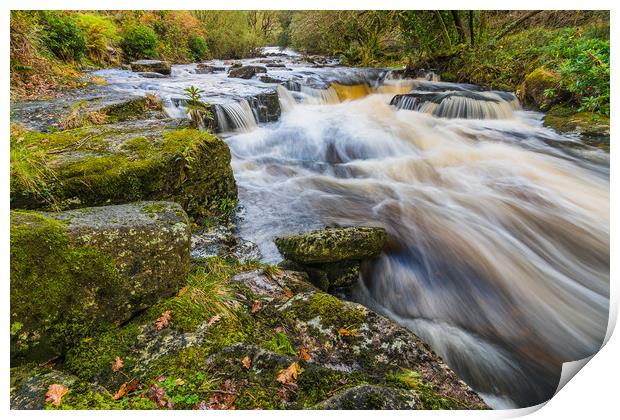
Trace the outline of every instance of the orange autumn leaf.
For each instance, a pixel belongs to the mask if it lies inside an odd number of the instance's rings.
[[[262,303],[259,301],[255,301],[251,309],[251,313],[253,314],[261,310],[262,308]]]
[[[288,288],[284,288],[283,292],[284,292],[285,297],[289,299],[293,297],[294,295],[293,291],[287,287]]]
[[[345,328],[341,328],[338,330],[338,334],[341,336],[356,336],[357,334],[357,332],[352,330],[349,330]]]
[[[62,398],[70,389],[61,384],[51,384],[48,388],[46,395],[46,401],[51,403],[53,406],[58,407],[60,406]]]
[[[288,368],[283,369],[279,371],[276,378],[278,382],[284,384],[288,384],[293,383],[301,372],[301,367],[297,362],[293,362]]]
[[[222,317],[218,314],[219,315],[214,315],[208,322],[207,326],[211,326],[218,322],[221,318]]]
[[[180,297],[186,294],[189,288],[189,286],[184,286],[184,287],[180,289],[177,295],[178,296]]]
[[[123,359],[118,356],[116,356],[115,360],[113,363],[112,367],[112,371],[116,373],[117,372],[124,366],[124,362]]]
[[[134,378],[128,383],[126,382],[121,385],[118,390],[113,396],[113,400],[117,400],[122,398],[123,397],[127,394],[137,389],[138,388],[138,384],[137,380]]]
[[[250,369],[251,365],[251,358],[250,360],[249,356],[245,356],[242,361],[242,364],[245,369]]]
[[[170,321],[172,317],[171,312],[172,311],[168,310],[164,312],[160,315],[160,316],[155,322],[156,329],[159,331],[163,329],[164,328],[168,327]]]
[[[302,346],[299,352],[299,357],[306,362],[308,362],[311,360],[311,356],[308,348],[304,346]]]

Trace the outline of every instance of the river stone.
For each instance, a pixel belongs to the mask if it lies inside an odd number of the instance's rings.
[[[386,240],[386,234],[385,229],[378,227],[347,227],[345,228],[329,228],[288,236],[275,238],[275,244],[282,255],[286,258],[300,264],[330,263],[348,260],[360,260],[378,256],[382,250]]]
[[[219,72],[224,72],[226,68],[223,66],[217,66],[204,63],[198,63],[196,67],[195,72],[197,74],[207,74]]]
[[[250,98],[247,98],[249,104],[256,113],[257,120],[261,123],[277,121],[281,115],[281,109],[279,97],[276,91],[262,93]]]
[[[241,66],[243,67],[233,68],[229,71],[228,77],[233,78],[251,79],[255,75],[259,73],[266,73],[267,69],[262,66]]]
[[[186,283],[189,269],[190,232],[187,216],[178,204],[169,202],[140,202],[126,205],[87,208],[55,213],[24,211],[11,211],[11,361],[32,360],[48,360],[63,353],[77,338],[92,331],[119,325],[160,299],[173,295]]]
[[[222,140],[209,132],[186,128],[187,120],[169,120],[132,121],[80,128],[56,133],[26,132],[21,139],[32,148],[48,152],[51,160],[49,164],[54,172],[54,177],[49,179],[47,186],[56,208],[64,209],[125,203],[143,200],[161,200],[178,202],[190,216],[197,218],[219,214],[222,200],[237,200],[237,189],[230,164],[231,156],[228,147]],[[33,209],[50,207],[49,201],[20,185],[12,182],[11,207]]]
[[[11,389],[10,398],[10,408],[13,410],[39,410],[45,407],[46,394],[50,385],[55,384],[60,384],[70,389],[78,380],[78,378],[69,374],[54,370],[49,372],[33,375],[15,387]]]
[[[134,72],[150,72],[159,73],[165,75],[171,75],[171,67],[170,63],[166,61],[156,60],[139,60],[130,63],[131,69]]]

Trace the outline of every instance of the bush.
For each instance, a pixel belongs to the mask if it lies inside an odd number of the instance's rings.
[[[128,27],[122,34],[121,47],[123,50],[125,56],[128,60],[132,60],[146,58],[155,58],[157,55],[158,38],[155,32],[150,27],[140,24],[136,24]]]
[[[66,15],[61,12],[48,11],[43,14],[43,33],[42,35],[43,41],[49,50],[57,57],[65,61],[80,61],[84,55],[87,49],[87,43],[85,34],[82,30],[76,23],[71,15]]]
[[[88,14],[77,14],[77,23],[84,32],[86,36],[87,42],[88,56],[91,61],[98,64],[117,64],[117,58],[114,54],[110,54],[110,48],[120,39],[116,27],[111,20],[103,16]]]
[[[188,38],[188,47],[192,56],[195,61],[199,61],[206,58],[208,54],[208,47],[206,42],[204,38],[193,34]]]

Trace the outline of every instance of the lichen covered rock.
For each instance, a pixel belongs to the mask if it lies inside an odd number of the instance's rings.
[[[540,67],[528,74],[525,78],[519,90],[520,100],[526,105],[534,106],[536,109],[544,111],[550,108],[553,104],[558,103],[566,99],[566,93],[559,90],[560,82],[560,76],[551,70]]]
[[[218,213],[222,200],[237,200],[237,190],[230,163],[230,151],[224,142],[212,134],[198,130],[183,128],[185,123],[175,120],[146,120],[75,129],[57,133],[26,132],[20,141],[32,149],[44,151],[49,157],[49,165],[55,175],[49,179],[47,186],[48,192],[47,201],[25,186],[12,185],[11,207],[33,209],[50,207],[50,200],[56,208],[62,209],[125,203],[142,200],[159,200],[174,201],[180,204],[190,216],[198,218]]]
[[[374,257],[380,254],[386,239],[386,233],[384,229],[379,227],[347,227],[345,228],[330,228],[277,238],[274,241],[281,254],[286,258],[301,264],[324,263],[330,263],[348,260],[359,260]]]
[[[176,296],[157,305],[123,327],[83,340],[67,354],[63,368],[82,382],[102,387],[113,393],[132,377],[142,386],[118,403],[128,407],[145,407],[150,403],[148,389],[159,389],[164,408],[190,409],[228,406],[240,409],[292,409],[333,407],[338,399],[345,408],[357,399],[359,407],[430,409],[448,409],[487,408],[481,399],[466,385],[414,334],[360,305],[339,300],[314,288],[303,273],[280,270],[216,258],[203,261],[202,274],[194,273],[186,287]],[[155,320],[165,311],[170,311],[170,324],[159,330]],[[296,372],[289,384],[279,376],[292,365]],[[119,372],[110,368],[118,355],[125,363]]]
[[[162,298],[173,295],[186,282],[189,268],[189,229],[187,216],[178,204],[167,202],[142,202],[126,205],[89,208],[57,213],[11,211],[11,360],[16,363],[26,360],[48,360],[62,354],[80,338],[122,323]]]
[[[609,118],[602,115],[584,111],[579,111],[574,108],[563,106],[555,106],[546,113],[544,120],[544,124],[561,133],[575,133],[582,136],[584,141],[609,152],[610,122]]]
[[[171,75],[171,67],[170,63],[166,61],[156,60],[139,60],[130,63],[131,70],[134,72],[150,72],[159,73],[165,75]]]

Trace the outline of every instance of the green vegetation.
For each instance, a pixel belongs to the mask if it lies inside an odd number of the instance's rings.
[[[156,58],[157,54],[157,49],[159,42],[157,35],[153,29],[145,25],[139,24],[133,24],[122,32],[122,39],[120,45],[128,61],[146,58]]]

